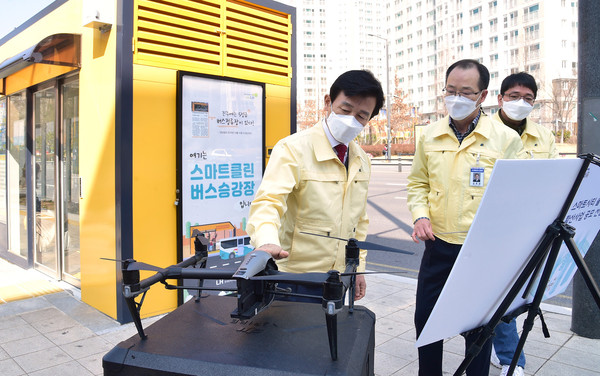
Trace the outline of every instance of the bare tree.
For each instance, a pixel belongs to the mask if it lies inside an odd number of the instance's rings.
[[[312,127],[316,123],[318,122],[321,116],[319,109],[314,100],[308,100],[302,105],[299,103],[297,106],[297,126],[299,131],[305,129]]]
[[[411,131],[413,124],[413,117],[411,114],[412,107],[405,102],[408,95],[403,92],[399,84],[399,79],[396,75],[395,80],[395,89],[392,98],[387,99],[391,100],[390,119],[390,127],[392,131],[392,136],[397,142],[399,138],[404,139],[402,133],[406,131]]]
[[[568,125],[574,125],[575,121],[577,98],[577,78],[559,78],[552,80],[552,89],[548,103],[550,107],[552,120],[558,126],[556,130],[557,136],[561,138],[561,142],[564,141],[565,130]]]

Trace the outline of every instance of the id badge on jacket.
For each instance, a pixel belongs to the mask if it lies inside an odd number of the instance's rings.
[[[476,167],[472,167],[470,170],[470,180],[469,178],[470,183],[469,185],[473,187],[483,187],[484,185],[484,174],[485,170],[483,167],[479,167],[479,163],[480,155],[478,154],[476,163]]]

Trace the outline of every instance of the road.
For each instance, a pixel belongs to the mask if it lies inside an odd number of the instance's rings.
[[[402,271],[404,276],[416,278],[424,246],[423,243],[416,244],[411,240],[412,226],[412,218],[407,206],[406,198],[407,196],[406,187],[408,172],[406,168],[400,173],[395,165],[391,166],[373,165],[369,191],[367,211],[370,219],[368,241],[404,250],[415,252],[414,256],[380,251],[369,251],[367,259],[367,268],[371,270],[392,271]]]
[[[371,178],[369,189],[367,212],[370,220],[368,241],[396,248],[415,252],[414,256],[373,250],[369,251],[367,258],[367,269],[372,271],[395,272],[401,272],[400,275],[416,279],[424,247],[423,243],[416,244],[411,240],[412,226],[412,217],[408,209],[406,200],[407,194],[406,188],[408,172],[410,171],[410,166],[403,166],[402,172],[398,172],[397,165],[381,165],[373,164]],[[564,293],[544,302],[570,308],[572,304],[572,283]]]

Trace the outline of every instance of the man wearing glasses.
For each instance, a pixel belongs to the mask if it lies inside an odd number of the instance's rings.
[[[482,112],[480,106],[488,94],[489,74],[487,68],[475,60],[459,60],[451,65],[446,72],[445,103],[449,115],[427,127],[417,142],[412,170],[408,178],[408,205],[413,217],[414,225],[412,237],[415,242],[425,241],[425,248],[418,277],[415,317],[416,333],[420,334],[436,302],[461,248],[480,202],[492,169],[496,160],[517,158],[522,155],[522,143],[517,133],[499,124]],[[436,342],[419,348],[419,376],[442,376],[443,341]],[[467,376],[488,376],[491,351],[491,338],[467,368]],[[466,349],[476,341],[478,334],[467,334],[466,339]]]
[[[501,91],[498,97],[498,105],[501,109],[492,117],[496,120],[501,122],[516,131],[521,137],[526,153],[532,158],[558,158],[558,152],[555,143],[554,135],[547,129],[527,118],[533,109],[537,93],[537,85],[533,76],[524,72],[508,75],[503,81],[501,85]]]
[[[530,158],[556,158],[558,154],[553,134],[548,130],[527,118],[533,109],[537,93],[537,86],[534,77],[523,71],[506,77],[501,84],[501,91],[497,98],[500,109],[494,114],[493,118],[514,130],[520,135],[525,151]],[[495,352],[492,356],[492,364],[502,369],[501,376],[506,376],[519,341],[515,319],[514,317],[508,324],[502,321],[495,327],[495,336],[493,342]],[[513,375],[518,376],[523,376],[526,360],[522,351]]]

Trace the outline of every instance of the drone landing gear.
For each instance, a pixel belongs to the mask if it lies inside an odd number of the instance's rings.
[[[126,260],[122,262],[123,288],[123,293],[127,305],[139,335],[143,339],[147,338],[142,326],[140,312],[146,293],[147,289],[142,292],[140,288],[140,274],[139,270],[128,270],[129,265],[135,262],[135,260]],[[140,293],[143,294],[139,303],[135,301],[135,296]]]
[[[329,276],[324,284],[323,291],[322,306],[325,311],[328,336],[331,357],[333,361],[337,360],[337,315],[341,310],[343,306],[343,301],[344,285],[341,280],[339,272],[335,271],[329,271]]]

